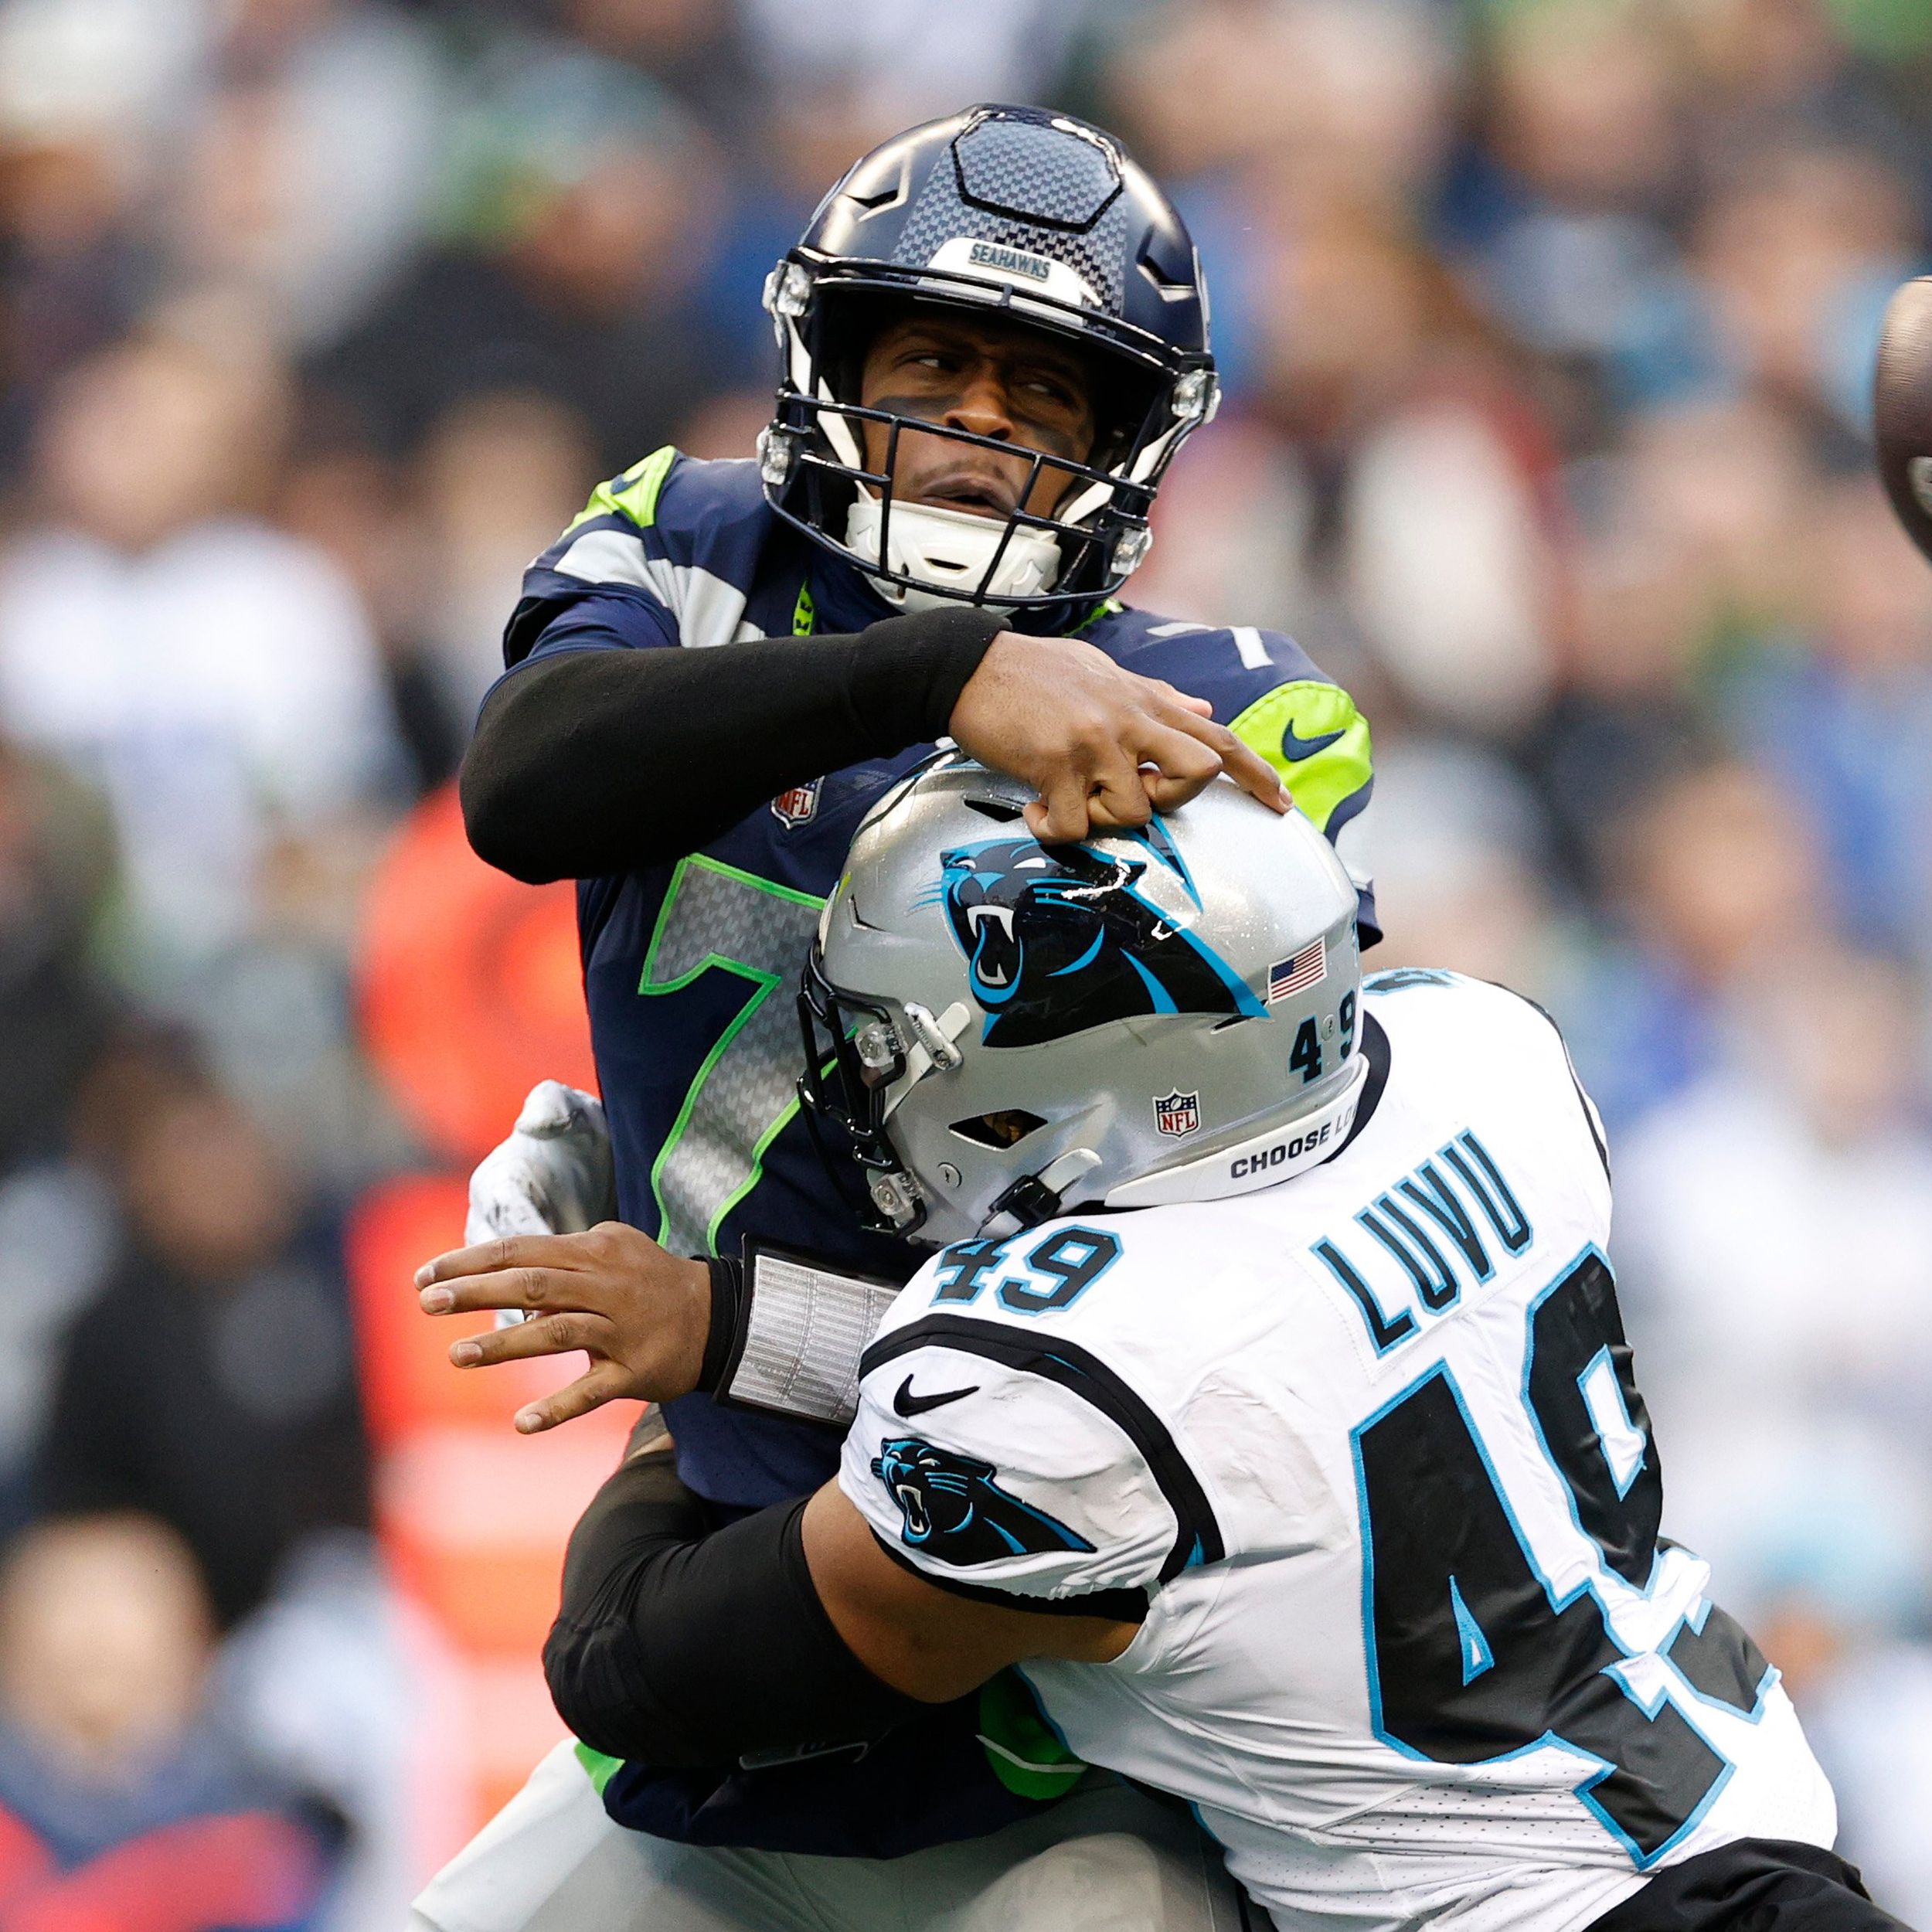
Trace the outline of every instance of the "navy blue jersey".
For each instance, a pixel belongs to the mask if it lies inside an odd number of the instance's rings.
[[[862,1233],[814,1151],[794,1093],[801,1048],[793,997],[823,899],[836,883],[852,833],[881,794],[933,749],[920,744],[892,757],[838,770],[759,808],[719,838],[677,862],[580,883],[580,929],[595,1059],[613,1141],[621,1216],[680,1255],[734,1253],[742,1236],[755,1233],[872,1274],[909,1276],[919,1258],[908,1247]],[[853,632],[891,613],[859,572],[819,551],[770,514],[752,462],[692,461],[665,448],[596,492],[587,509],[531,568],[505,642],[512,668],[566,651],[613,648],[728,648],[734,641],[813,632]],[[1080,634],[1121,664],[1212,701],[1215,715],[1271,760],[1307,813],[1332,837],[1362,810],[1370,787],[1369,732],[1352,702],[1285,636],[1175,622],[1109,603],[1091,615]],[[682,1479],[702,1497],[730,1507],[758,1506],[814,1490],[835,1471],[837,1433],[691,1397],[668,1406]],[[1374,916],[1364,889],[1365,937]]]

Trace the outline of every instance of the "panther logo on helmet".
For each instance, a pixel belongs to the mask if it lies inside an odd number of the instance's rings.
[[[972,995],[988,1016],[981,1037],[988,1047],[1028,1046],[1126,1017],[1179,1013],[1264,1017],[1266,1008],[1219,955],[1176,924],[1136,888],[1156,859],[1174,867],[1184,887],[1189,883],[1156,821],[1145,862],[1069,845],[1046,847],[1029,837],[999,838],[944,851],[937,896],[944,906],[954,940],[968,959]]]

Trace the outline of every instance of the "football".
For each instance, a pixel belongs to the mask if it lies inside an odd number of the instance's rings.
[[[1884,319],[1876,372],[1873,427],[1876,457],[1881,477],[1894,509],[1917,548],[1932,560],[1932,277],[1906,281],[1892,296]]]

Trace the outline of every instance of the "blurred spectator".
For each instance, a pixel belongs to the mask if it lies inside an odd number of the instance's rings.
[[[1547,893],[1536,802],[1519,778],[1492,755],[1449,742],[1378,744],[1374,809],[1363,821],[1362,838],[1388,927],[1384,943],[1365,962],[1369,972],[1404,965],[1437,966],[1506,985],[1548,1002],[1567,989],[1564,938]]]
[[[93,969],[90,951],[113,878],[111,838],[100,804],[58,768],[0,743],[0,1311],[10,1342],[0,1361],[0,1535],[13,1528],[27,1508],[26,1466],[45,1415],[53,1352],[62,1325],[98,1285],[111,1238],[111,1210],[97,1182],[68,1160],[70,1115],[84,1074],[117,1020],[116,1004]]]
[[[71,1932],[71,1927],[145,1923],[158,1899],[167,1899],[168,1925],[190,1932],[308,1932],[326,1903],[339,1832],[248,1760],[209,1716],[206,1695],[213,1643],[206,1602],[189,1554],[170,1531],[144,1517],[105,1515],[60,1521],[26,1533],[0,1573],[0,1922],[11,1932]]]
[[[42,1497],[52,1510],[138,1509],[158,1516],[182,1533],[202,1566],[218,1620],[226,1628],[263,1601],[285,1559],[315,1531],[368,1523],[366,1456],[352,1369],[346,1303],[336,1244],[292,1175],[240,1109],[204,1080],[165,1077],[123,1094],[117,1111],[128,1226],[126,1246],[108,1284],[68,1330],[41,1464]]]
[[[329,342],[358,318],[400,267],[430,222],[444,134],[447,81],[438,46],[423,24],[398,9],[363,0],[240,0],[226,12],[219,66],[223,80],[201,105],[187,148],[171,242],[182,271],[196,278],[229,282],[260,298],[281,336],[304,345]]]
[[[411,1892],[423,1850],[419,1787],[437,1774],[436,1757],[447,1745],[452,1713],[438,1709],[420,1675],[422,1638],[386,1577],[369,1538],[345,1532],[311,1538],[284,1571],[274,1596],[226,1639],[217,1667],[216,1701],[236,1731],[288,1783],[319,1795],[349,1821],[351,1838],[321,1932],[395,1932],[400,1902]]]
[[[89,952],[113,876],[111,833],[99,804],[56,766],[0,743],[0,1176],[64,1149],[68,1111],[80,1077],[103,1039],[110,1020],[110,998],[93,971]]]
[[[581,419],[546,395],[483,392],[452,405],[426,437],[417,473],[428,545],[429,580],[419,587],[423,598],[423,621],[446,702],[467,724],[502,668],[501,637],[505,614],[517,601],[524,567],[583,506],[599,473]],[[749,441],[733,454],[750,454]]]
[[[1289,630],[1309,644],[1324,603],[1314,551],[1317,497],[1315,481],[1298,451],[1265,423],[1249,416],[1231,416],[1212,438],[1199,438],[1185,446],[1157,501],[1154,521],[1156,540],[1148,563],[1135,579],[1135,596],[1148,605],[1193,622],[1247,624]]]
[[[1803,1697],[1806,1732],[1832,1781],[1840,1804],[1842,1854],[1859,1864],[1870,1889],[1922,1924],[1932,1912],[1932,1852],[1916,1796],[1932,1786],[1932,1654],[1923,1645],[1888,1638],[1866,1614],[1846,1637],[1833,1628],[1831,1649],[1797,1693]]]
[[[1348,489],[1345,566],[1352,603],[1388,671],[1412,702],[1432,717],[1493,738],[1508,736],[1542,707],[1553,675],[1552,631],[1558,567],[1536,474],[1548,457],[1526,413],[1505,420],[1481,393],[1444,388],[1420,396],[1361,438]]]
[[[1556,370],[1587,385],[1573,406],[1572,434],[1588,435],[1604,403],[1626,406],[1680,393],[1704,373],[1695,301],[1671,233],[1671,219],[1688,184],[1690,75],[1662,9],[1643,0],[1546,0],[1546,4],[1484,7],[1494,94],[1488,138],[1464,152],[1443,209],[1445,232],[1501,318],[1522,341],[1554,359]]]
[[[1107,34],[1107,85],[1114,107],[1138,128],[1143,160],[1169,179],[1186,183],[1257,162],[1250,189],[1266,199],[1309,206],[1337,199],[1356,202],[1386,219],[1423,212],[1450,145],[1458,49],[1449,10],[1424,0],[1301,0],[1257,6],[1250,0],[1197,0],[1197,4],[1119,9],[1095,26]],[[1216,259],[1223,277],[1243,270],[1240,253]]]
[[[1713,1063],[1700,1078],[1617,1144],[1618,1246],[1649,1398],[1668,1458],[1668,1530],[1709,1556],[1744,1609],[1801,1590],[1894,1628],[1917,1623],[1932,1604],[1931,1340],[1921,1314],[1932,1290],[1932,1141],[1914,1105],[1922,1067],[1915,988],[1893,967],[1837,947],[1814,926],[1753,946],[1740,960]]]
[[[1694,55],[1702,88],[1691,135],[1710,166],[1722,167],[1726,158],[1767,139],[1787,138],[1795,128],[1825,136],[1858,137],[1875,148],[1888,143],[1897,151],[1910,144],[1910,131],[1867,70],[1849,60],[1846,29],[1862,10],[1855,0],[1697,0],[1678,8],[1679,23]],[[1891,9],[1902,22],[1916,9]]]
[[[1573,876],[1594,893],[1607,883],[1606,836],[1714,733],[1709,702],[1723,669],[1781,633],[1802,610],[1815,474],[1787,415],[1763,402],[1743,400],[1653,411],[1630,420],[1610,454],[1590,466],[1580,496],[1582,536],[1573,557],[1569,679],[1525,749],[1558,829],[1560,848]]]
[[[726,0],[563,0],[558,9],[570,32],[596,53],[641,67],[699,114],[709,127],[733,142],[755,139],[763,101],[752,68],[748,38],[736,9]]]
[[[132,322],[165,278],[166,250],[151,226],[150,200],[169,132],[185,109],[206,47],[206,19],[200,7],[151,5],[145,0],[8,0],[0,9],[0,459],[15,466],[49,387],[73,360],[106,345]]]
[[[1847,912],[1855,929],[1875,943],[1932,957],[1932,575],[1905,540],[1875,483],[1862,478],[1821,493],[1804,545],[1802,623],[1736,672],[1729,695],[1733,730],[1774,770],[1785,773],[1821,826]]]
[[[1834,906],[1811,831],[1787,791],[1743,765],[1716,764],[1689,772],[1662,788],[1635,815],[1624,837],[1626,891],[1640,943],[1692,998],[1720,1000],[1767,962],[1832,930]]]
[[[454,708],[426,637],[423,552],[427,543],[420,507],[401,466],[354,437],[320,434],[291,461],[282,476],[276,505],[283,527],[321,549],[349,576],[375,633],[387,692],[406,758],[409,791],[418,796],[454,775],[471,723]]]
[[[394,739],[365,621],[347,583],[318,552],[254,519],[247,508],[273,457],[283,395],[273,366],[158,338],[124,345],[83,366],[69,378],[39,442],[40,522],[0,558],[0,724],[23,743],[44,747],[100,785],[111,804],[125,863],[137,976],[167,980],[247,930],[264,853],[275,836],[319,837],[381,798],[394,767]]]
[[[1812,829],[1788,793],[1743,764],[1696,764],[1668,780],[1614,824],[1612,869],[1624,917],[1613,943],[1600,944],[1583,988],[1558,1009],[1583,1079],[1614,1131],[1683,1087],[1711,1066],[1725,1009],[1753,971],[1781,950],[1792,951],[1831,931],[1832,910]]]
[[[809,97],[846,94],[879,122],[881,133],[981,100],[1032,100],[1056,77],[1081,19],[1096,0],[981,0],[969,11],[931,6],[917,0],[744,0],[753,46],[770,94],[798,89]]]
[[[486,90],[467,118],[456,163],[462,238],[430,252],[352,333],[316,366],[318,382],[392,454],[410,447],[452,402],[481,391],[537,390],[573,408],[597,450],[600,474],[614,473],[660,444],[717,379],[691,328],[686,304],[698,281],[719,214],[703,134],[646,76],[583,52],[512,43],[503,49]]]
[[[1257,417],[1181,469],[1163,498],[1160,529],[1180,530],[1135,594],[1159,600],[1171,584],[1184,609],[1253,613],[1255,621],[1304,633],[1325,604],[1345,606],[1401,702],[1427,717],[1501,738],[1539,709],[1551,681],[1560,572],[1553,447],[1538,412],[1509,383],[1488,332],[1438,265],[1397,229],[1339,207],[1308,217],[1262,257],[1269,282],[1257,325]],[[1261,432],[1260,423],[1292,434],[1294,445]]]
[[[1859,460],[1883,304],[1893,288],[1913,269],[1918,226],[1905,184],[1876,157],[1854,149],[1778,145],[1727,158],[1727,184],[1713,199],[1699,226],[1696,258],[1725,376],[1745,380],[1814,413],[1820,431],[1836,435],[1845,464]]]

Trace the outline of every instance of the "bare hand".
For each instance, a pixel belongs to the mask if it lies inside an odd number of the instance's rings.
[[[507,1308],[529,1318],[516,1325],[458,1341],[449,1350],[451,1362],[464,1369],[583,1349],[591,1359],[587,1371],[566,1387],[519,1411],[514,1421],[519,1432],[539,1433],[619,1398],[667,1402],[696,1387],[711,1321],[710,1274],[706,1264],[672,1256],[640,1230],[607,1221],[580,1233],[505,1237],[440,1255],[419,1270],[415,1280],[425,1313],[440,1315]]]
[[[1032,784],[1040,798],[1026,809],[1028,827],[1043,842],[1071,843],[1101,831],[1145,825],[1152,814],[1185,804],[1224,771],[1258,799],[1280,812],[1289,809],[1290,797],[1267,761],[1210,717],[1211,706],[1166,683],[1126,671],[1090,644],[1075,639],[1040,638],[1004,631],[995,638],[955,706],[948,729],[961,748],[980,762]]]

